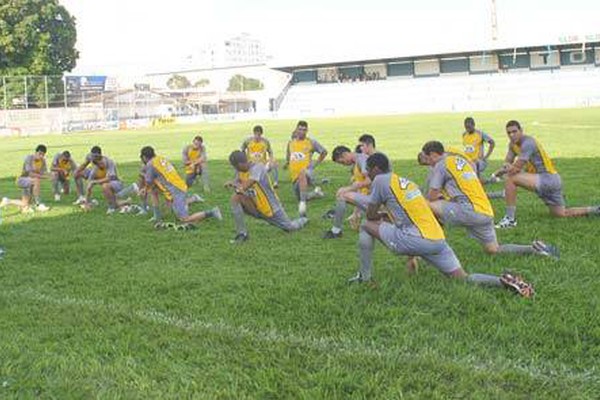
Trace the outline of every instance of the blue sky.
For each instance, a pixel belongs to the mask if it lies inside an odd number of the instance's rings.
[[[78,47],[81,55],[75,74],[137,74],[174,69],[182,65],[185,58],[211,39],[247,32],[263,41],[274,65],[284,65],[380,57],[451,50],[491,47],[491,0],[424,0],[414,1],[395,0],[344,1],[306,0],[293,2],[268,0],[243,1],[239,0],[84,0],[58,0],[78,19]],[[561,35],[600,34],[600,0],[497,0],[499,45],[522,45],[556,42]]]

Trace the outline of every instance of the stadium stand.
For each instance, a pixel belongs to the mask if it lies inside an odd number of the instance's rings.
[[[278,111],[280,115],[332,115],[430,112],[575,107],[600,106],[600,69],[598,65],[599,48],[589,44],[586,50],[582,52],[582,46],[521,49],[517,51],[502,50],[488,53],[469,53],[415,58],[411,60],[388,60],[384,63],[364,62],[364,67],[357,65],[306,66],[283,69],[294,74],[294,83],[288,90]]]

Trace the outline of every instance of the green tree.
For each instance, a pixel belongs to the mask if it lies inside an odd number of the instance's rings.
[[[183,89],[188,88],[192,85],[191,84],[188,78],[182,75],[174,74],[175,75],[171,76],[167,82],[167,87],[171,89]]]
[[[75,67],[79,54],[75,47],[77,37],[75,20],[64,7],[58,4],[58,0],[7,0],[0,2],[0,75],[60,75],[71,70]]]
[[[238,74],[231,77],[229,84],[228,91],[236,91],[234,92],[260,90],[264,89],[264,85],[260,80],[246,77]]]
[[[75,18],[56,0],[0,0],[0,76],[10,77],[5,86],[0,82],[1,97],[0,108],[16,106],[27,104],[44,106],[46,99],[46,85],[49,93],[57,93],[61,84],[52,79],[49,83],[41,78],[31,78],[25,83],[23,76],[60,76],[74,68],[79,55],[75,47],[77,37]],[[28,95],[26,99],[24,92],[26,87]]]
[[[210,84],[210,80],[205,78],[202,78],[200,79],[194,83],[194,87],[200,88],[198,87],[204,87]]]

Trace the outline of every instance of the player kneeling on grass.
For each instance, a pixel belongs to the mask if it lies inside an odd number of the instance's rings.
[[[436,216],[446,225],[457,225],[465,227],[471,236],[480,242],[487,253],[491,254],[504,253],[535,254],[543,256],[552,256],[558,258],[558,250],[553,246],[538,240],[534,241],[532,245],[498,244],[494,224],[494,214],[493,209],[475,170],[469,160],[461,156],[446,152],[442,143],[437,141],[429,141],[422,147],[422,157],[424,162],[432,167],[431,175],[428,184],[429,188],[428,197],[431,208]]]
[[[338,146],[333,150],[332,157],[333,161],[339,164],[347,166],[352,166],[352,185],[343,187],[338,190],[336,196],[336,205],[334,213],[334,218],[333,227],[324,233],[323,238],[328,239],[338,238],[342,236],[343,220],[347,203],[354,205],[359,210],[365,211],[369,201],[369,188],[371,181],[368,175],[366,161],[368,157],[366,154],[352,152],[347,146]],[[355,224],[359,224],[360,218],[360,213],[355,212],[354,218],[358,220]]]
[[[499,276],[483,274],[466,274],[455,254],[447,243],[442,229],[416,184],[393,173],[390,169],[389,161],[385,155],[378,153],[369,157],[366,163],[371,181],[371,199],[366,212],[367,220],[361,228],[359,239],[360,269],[357,275],[349,280],[352,282],[372,282],[372,255],[374,247],[374,239],[378,239],[394,253],[409,256],[409,271],[415,271],[417,264],[417,255],[425,259],[448,277],[463,279],[473,283],[500,287],[504,286],[526,297],[533,295],[533,288],[518,277],[510,274]],[[379,212],[380,206],[384,206],[393,222],[384,222]]]
[[[180,176],[171,162],[164,157],[156,155],[154,150],[151,146],[142,147],[140,156],[145,165],[145,180],[146,186],[140,190],[142,195],[152,188],[156,188],[161,192],[165,199],[170,205],[177,218],[184,224],[183,228],[193,228],[194,224],[208,218],[213,217],[222,221],[222,216],[219,208],[215,207],[211,210],[199,212],[190,215],[188,208],[187,184]],[[169,225],[164,225],[158,222],[157,228],[170,227]]]
[[[508,152],[505,159],[505,164],[502,170],[496,172],[493,176],[507,175],[505,182],[506,204],[506,214],[496,226],[498,228],[508,228],[517,226],[516,216],[517,188],[521,187],[535,192],[548,207],[551,214],[556,217],[577,217],[592,214],[600,214],[600,206],[567,208],[562,192],[562,183],[561,178],[551,159],[545,151],[538,140],[530,136],[525,135],[518,121],[512,120],[506,124],[506,131],[510,140]]]
[[[9,204],[17,205],[21,208],[21,212],[26,213],[34,212],[30,206],[32,197],[35,210],[42,212],[48,211],[50,209],[40,201],[41,180],[48,177],[47,172],[47,167],[45,157],[47,150],[45,145],[41,144],[36,147],[35,153],[27,156],[24,161],[21,173],[16,182],[18,187],[22,190],[22,198],[20,202],[12,202]]]
[[[256,218],[263,219],[269,223],[287,232],[295,231],[304,227],[308,221],[304,216],[292,221],[287,215],[275,192],[265,165],[261,163],[251,163],[244,152],[235,151],[230,154],[229,160],[236,172],[235,181],[226,183],[226,187],[233,187],[235,191],[231,198],[231,206],[237,233],[231,243],[240,243],[248,240],[248,233],[244,219],[244,212]]]
[[[77,171],[77,166],[71,156],[70,151],[63,151],[63,152],[56,154],[53,159],[51,166],[54,200],[58,202],[61,198],[61,192],[67,195],[70,193],[70,179],[71,173]],[[83,176],[75,177],[76,188],[79,199],[84,195]]]

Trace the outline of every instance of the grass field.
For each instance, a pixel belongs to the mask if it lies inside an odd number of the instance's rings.
[[[518,229],[498,232],[501,242],[527,243],[538,237],[558,245],[563,253],[560,261],[518,256],[487,256],[460,228],[447,231],[449,241],[468,271],[499,273],[508,267],[519,271],[537,287],[537,297],[528,301],[505,291],[479,288],[445,279],[432,268],[423,268],[417,276],[408,278],[402,261],[377,244],[375,255],[375,275],[381,287],[377,290],[345,284],[357,267],[357,234],[348,229],[340,241],[323,241],[319,235],[331,225],[319,216],[333,204],[331,192],[348,181],[348,171],[328,160],[318,174],[331,177],[327,198],[309,204],[310,225],[300,233],[286,234],[259,221],[247,219],[251,240],[239,248],[228,244],[235,233],[228,206],[229,193],[220,184],[232,176],[225,157],[250,133],[252,122],[171,127],[134,132],[95,133],[0,140],[0,195],[19,196],[14,180],[24,158],[40,141],[49,145],[49,157],[68,147],[79,161],[94,143],[118,163],[123,181],[132,181],[138,172],[140,147],[152,143],[159,153],[179,162],[181,148],[199,131],[208,143],[213,191],[198,209],[219,204],[225,211],[224,222],[208,221],[192,232],[155,232],[146,218],[127,215],[105,216],[104,207],[84,214],[70,204],[73,198],[52,204],[49,181],[44,186],[43,198],[54,208],[46,214],[23,218],[15,209],[3,209],[0,242],[7,252],[0,264],[0,398],[125,398],[129,399],[236,398],[524,398],[600,398],[600,282],[598,278],[600,217],[556,221],[532,193],[519,194]],[[562,176],[569,205],[600,204],[600,109],[479,113],[475,115],[478,125],[496,138],[498,145],[491,167],[499,166],[507,145],[503,127],[508,118],[521,120],[527,132],[539,138],[555,161]],[[421,184],[427,171],[415,164],[416,152],[427,139],[459,144],[463,114],[309,120],[312,135],[330,150],[337,144],[355,144],[359,133],[370,132],[376,136],[379,149],[393,158],[396,171]],[[266,134],[280,158],[295,121],[265,121]],[[279,194],[290,215],[296,215],[296,206],[286,172]],[[503,202],[494,201],[497,218],[503,215]]]

